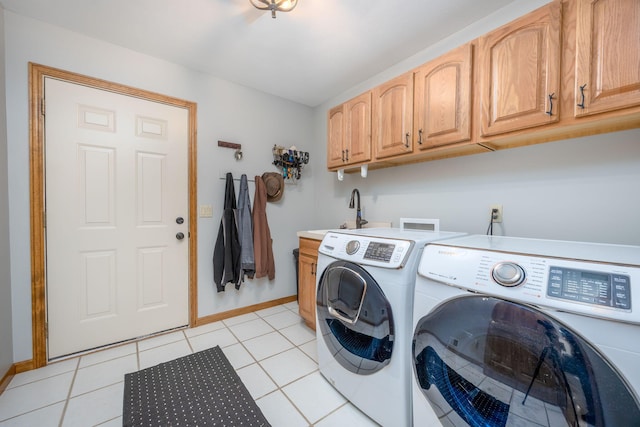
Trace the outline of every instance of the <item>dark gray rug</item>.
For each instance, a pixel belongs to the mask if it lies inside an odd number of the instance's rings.
[[[219,346],[149,368],[125,375],[123,426],[202,426],[270,426],[246,388]]]

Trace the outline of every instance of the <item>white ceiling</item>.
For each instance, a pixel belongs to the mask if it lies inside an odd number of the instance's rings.
[[[190,68],[310,106],[316,106],[506,5],[515,0],[300,0],[296,9],[288,13],[278,13],[276,19],[272,19],[269,12],[257,10],[245,0],[0,0],[5,9],[140,52],[164,59]]]

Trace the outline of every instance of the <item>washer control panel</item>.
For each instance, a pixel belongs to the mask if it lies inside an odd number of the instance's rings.
[[[331,256],[335,258],[360,264],[395,269],[403,267],[415,243],[412,241],[397,239],[391,239],[378,237],[360,236],[338,233],[329,232],[325,236],[319,248],[319,252]]]
[[[605,271],[589,271],[556,266],[550,266],[547,290],[547,296],[557,298],[625,310],[631,310],[631,291],[630,276],[623,274],[610,273]]]
[[[440,282],[476,293],[490,295],[515,301],[598,317],[640,324],[640,302],[634,305],[633,297],[640,295],[640,266],[586,261],[564,258],[556,258],[533,255],[431,244],[425,247],[418,269],[418,286],[427,287],[428,281],[421,283],[420,277]]]
[[[388,263],[392,258],[396,248],[396,243],[385,243],[377,241],[370,241],[367,247],[366,251],[364,255],[364,259],[374,260],[383,262]]]

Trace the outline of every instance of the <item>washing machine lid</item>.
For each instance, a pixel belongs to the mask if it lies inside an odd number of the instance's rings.
[[[579,261],[596,262],[622,265],[640,266],[640,246],[597,243],[573,241],[553,240],[526,238],[502,236],[471,235],[449,239],[445,242],[438,242],[444,246],[464,247],[468,248],[526,255],[534,255],[552,258],[556,257]]]
[[[318,250],[320,254],[326,255],[336,259],[349,261],[358,264],[390,269],[400,269],[406,265],[411,255],[416,249],[421,250],[427,243],[450,238],[462,236],[464,233],[440,231],[421,231],[392,228],[372,228],[370,229],[344,230],[334,230],[326,233]]]
[[[434,241],[464,236],[467,233],[457,232],[443,231],[421,230],[386,227],[378,228],[346,229],[330,230],[331,233],[347,234],[353,236],[363,236],[373,238],[381,238],[405,240],[412,241],[418,244],[423,244]]]

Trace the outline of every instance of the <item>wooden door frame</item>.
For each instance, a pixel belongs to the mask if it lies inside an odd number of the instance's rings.
[[[29,114],[30,192],[31,263],[32,319],[32,348],[33,354],[30,368],[35,369],[47,365],[46,296],[46,266],[45,211],[44,139],[45,129],[43,100],[44,96],[44,81],[46,77],[54,78],[72,83],[187,109],[188,113],[188,155],[189,259],[188,267],[189,283],[189,326],[195,325],[197,320],[197,157],[197,104],[192,102],[140,89],[34,63],[29,63]]]

